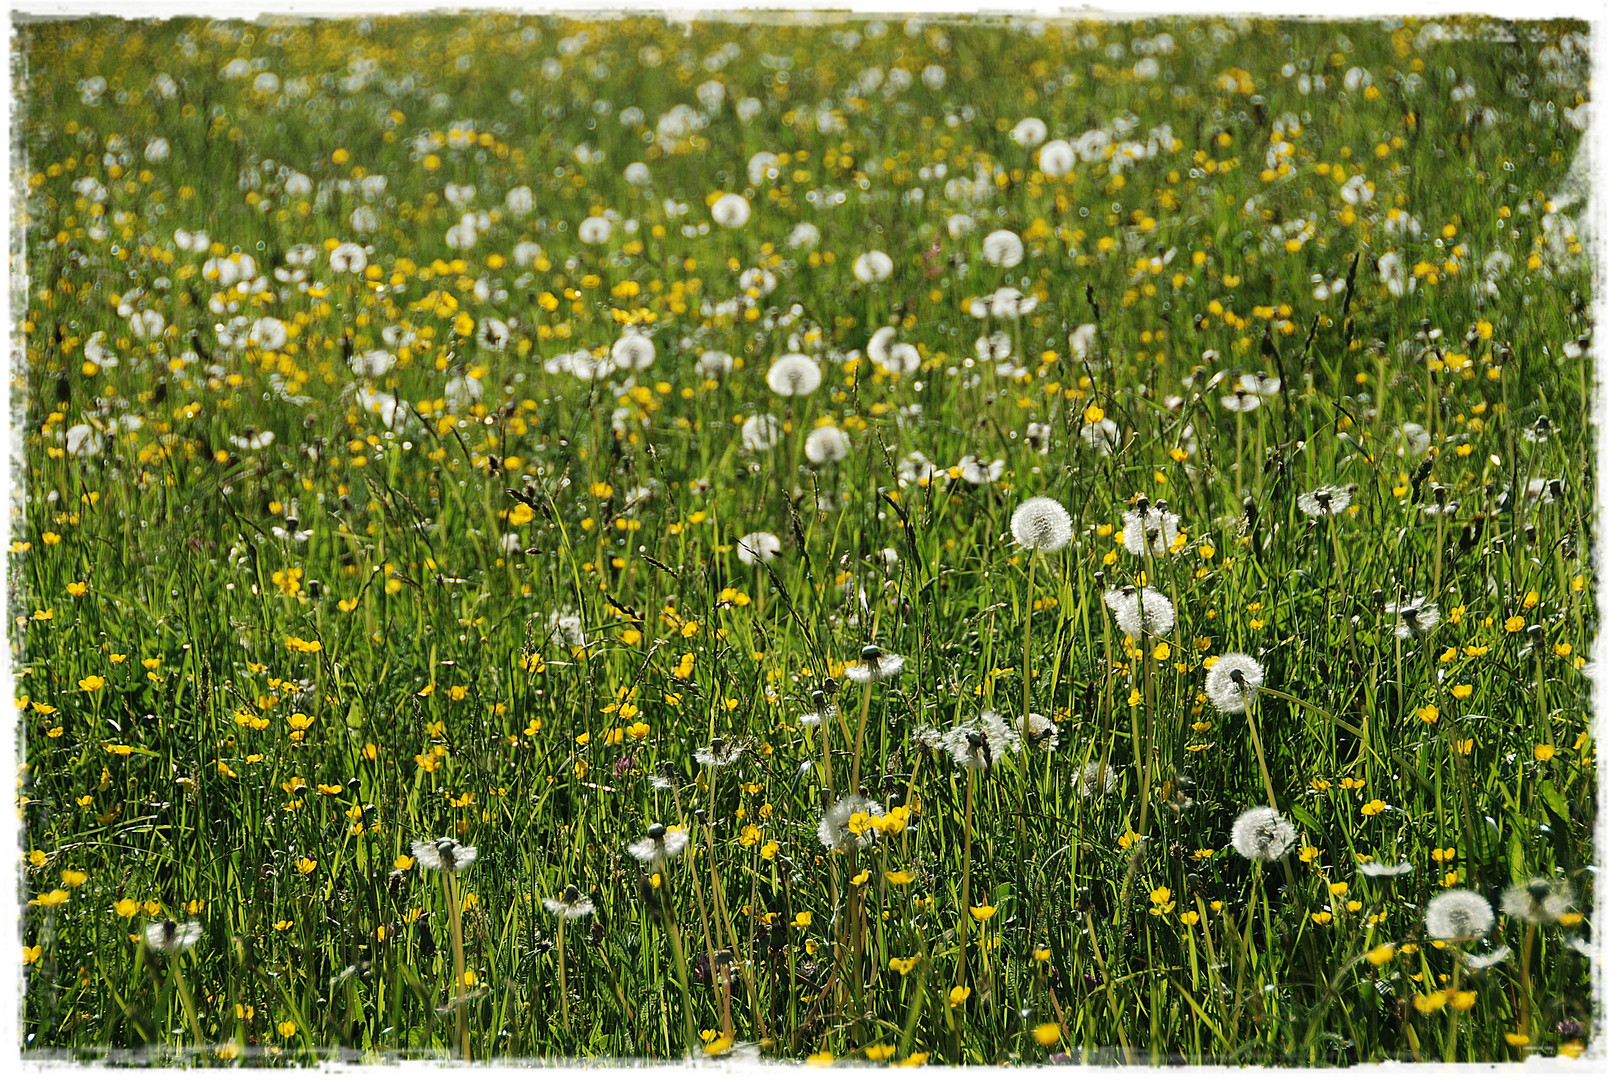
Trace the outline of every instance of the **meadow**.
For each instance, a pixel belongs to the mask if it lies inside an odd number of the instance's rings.
[[[1594,677],[1592,238],[1583,234],[1589,28],[1573,22],[762,18],[680,25],[644,17],[583,21],[500,13],[343,20],[21,21],[15,40],[26,291],[11,385],[21,458],[9,569],[23,851],[24,1052],[40,1058],[256,1065],[412,1059],[781,1059],[819,1064],[1494,1062],[1597,1047]]]

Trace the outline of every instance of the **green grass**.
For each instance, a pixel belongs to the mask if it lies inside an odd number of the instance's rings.
[[[1577,1052],[1598,1034],[1587,957],[1597,785],[1583,664],[1596,630],[1591,542],[1589,267],[1544,203],[1562,186],[1580,137],[1566,114],[1587,100],[1581,25],[1465,23],[1443,39],[1419,24],[1236,21],[1009,24],[574,22],[499,15],[270,24],[75,21],[21,25],[21,138],[28,169],[26,364],[14,374],[29,496],[11,548],[27,877],[25,1047],[39,1053],[306,1062],[329,1056],[666,1057],[722,1052],[942,1063],[1484,1061]],[[1422,908],[1450,886],[1487,897],[1535,876],[1564,882],[1574,910],[1538,928],[1503,913],[1482,943],[1430,942]],[[913,736],[1028,707],[1057,721],[1057,748],[1007,752],[972,774]],[[1009,133],[1027,115],[1070,141],[1127,113],[1151,157],[1048,177]],[[888,813],[877,842],[848,857],[818,842],[821,788],[844,796],[854,775]],[[412,841],[448,835],[479,849],[458,881],[469,991],[457,997],[444,882],[407,859]],[[1116,629],[1101,593],[1145,578],[1175,602],[1175,628],[1145,653]],[[593,382],[545,366],[572,349],[608,350],[628,322],[652,335],[655,363]],[[1070,509],[1074,544],[1029,563],[1007,529],[1014,508],[1040,494]],[[1266,686],[1249,715],[1222,715],[1203,696],[1207,664],[1232,651],[1259,657]],[[1228,841],[1237,815],[1272,800],[1301,835],[1283,860],[1254,867]],[[1180,550],[1140,559],[1119,542],[1123,513],[1142,494],[1181,515]],[[626,852],[653,822],[690,827],[694,842],[653,879]],[[773,358],[796,349],[822,362],[817,392],[783,399],[765,381]],[[895,379],[864,354],[884,325],[921,352],[921,370]],[[843,674],[871,641],[907,663],[867,695]],[[148,922],[199,923],[200,943],[176,960],[141,945]],[[447,184],[472,184],[487,226],[457,251]],[[1039,302],[1017,320],[977,320],[969,302],[1009,283]],[[1421,595],[1439,605],[1435,628],[1402,642],[1384,608]],[[204,265],[237,251],[257,262],[259,291],[229,293]],[[598,907],[564,934],[540,903],[572,883]],[[804,436],[830,422],[849,437],[845,461],[808,468]],[[1297,496],[1324,485],[1355,486],[1348,514],[1308,519]],[[1025,236],[1025,261],[1006,271],[980,257],[995,227]],[[1220,403],[1244,372],[1282,387],[1241,415]],[[749,224],[724,230],[705,209],[723,191],[747,196]],[[741,423],[771,412],[783,426],[774,448],[745,450]],[[781,538],[766,568],[743,564],[735,544],[755,530]],[[367,243],[369,275],[333,273],[328,248]],[[745,746],[739,762],[713,770],[694,758],[714,737]],[[891,255],[890,280],[863,284],[852,264],[871,248]],[[605,244],[578,243],[578,224],[608,210],[619,217]],[[262,315],[283,320],[288,340],[231,341]],[[380,349],[397,361],[385,374],[355,377],[346,360]],[[1392,293],[1378,261],[1392,250],[1418,287]],[[820,689],[840,715],[815,731],[799,722]],[[1011,338],[1005,374],[975,340],[997,329]],[[1094,762],[1115,770],[1102,796],[1071,785]],[[161,331],[142,339],[119,307],[161,315]],[[763,149],[787,159],[753,185],[746,164]],[[1411,863],[1402,877],[1361,876],[1362,859]],[[721,379],[695,369],[706,349],[736,358]],[[760,266],[777,288],[744,297],[739,275]],[[1099,420],[1116,425],[1113,454],[1082,437]],[[488,316],[510,324],[502,349],[474,330]],[[656,133],[676,105],[709,122]],[[175,230],[207,232],[212,252],[181,249]],[[709,117],[696,88],[713,79],[727,90]],[[785,242],[802,220],[821,230],[815,247]],[[1359,174],[1374,196],[1352,206],[1340,192]],[[1456,954],[1513,951],[1479,972]],[[536,206],[523,216],[504,197],[524,184]],[[913,451],[939,471],[903,478]]]

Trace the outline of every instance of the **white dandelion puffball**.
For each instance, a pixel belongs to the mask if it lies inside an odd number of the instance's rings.
[[[1071,145],[1066,140],[1055,140],[1042,145],[1038,154],[1038,169],[1043,173],[1053,177],[1061,177],[1070,173],[1076,165],[1077,156]]]
[[[751,206],[742,195],[727,193],[718,198],[712,205],[711,214],[715,223],[725,228],[735,229],[740,228],[747,224],[751,215]]]
[[[1310,492],[1301,493],[1296,500],[1302,512],[1311,517],[1321,517],[1335,515],[1345,512],[1349,507],[1354,493],[1350,487],[1333,487],[1325,486]]]
[[[1391,603],[1386,606],[1386,613],[1394,617],[1394,634],[1402,640],[1410,640],[1428,634],[1438,625],[1440,615],[1438,605],[1425,597],[1419,596],[1404,603]]]
[[[197,923],[191,922],[180,924],[171,919],[160,922],[155,922],[148,925],[144,935],[148,947],[172,955],[177,955],[189,950],[199,942],[202,936],[202,927]]]
[[[1012,268],[1020,264],[1024,255],[1024,246],[1020,237],[1010,230],[1002,229],[988,234],[982,242],[982,256],[988,264],[1005,268]]]
[[[1501,909],[1509,917],[1536,924],[1555,923],[1573,908],[1573,898],[1566,883],[1537,878],[1525,883],[1514,883],[1501,894]]]
[[[604,243],[610,238],[613,228],[612,222],[607,218],[600,216],[590,216],[579,223],[576,230],[577,237],[580,242],[591,245],[599,245]]]
[[[1076,788],[1082,796],[1090,798],[1101,798],[1114,788],[1118,782],[1118,777],[1114,770],[1102,762],[1090,762],[1079,772],[1072,775],[1072,786]]]
[[[398,358],[382,348],[370,348],[362,353],[357,353],[348,363],[354,374],[362,379],[377,379],[392,370],[392,366],[398,362]]]
[[[1233,848],[1241,855],[1253,862],[1275,861],[1285,856],[1297,840],[1297,833],[1293,825],[1276,810],[1269,807],[1256,807],[1246,811],[1237,818],[1232,828],[1231,839]]]
[[[626,182],[635,187],[645,187],[651,182],[651,173],[649,167],[644,162],[633,162],[626,166],[623,173]]]
[[[468,868],[478,856],[476,846],[463,845],[453,838],[444,837],[434,841],[412,841],[411,852],[422,870],[444,870],[456,872]]]
[[[445,387],[444,392],[446,402],[451,411],[458,412],[480,401],[483,394],[482,382],[474,377],[467,375],[450,380]]]
[[[667,827],[658,823],[650,826],[646,836],[628,845],[628,853],[641,863],[659,866],[669,859],[679,856],[688,844],[689,834],[687,829],[680,827]]]
[[[1431,898],[1424,912],[1424,921],[1430,938],[1444,941],[1466,941],[1481,938],[1493,927],[1495,917],[1493,908],[1483,896],[1471,890],[1453,889],[1441,893]]]
[[[1262,684],[1264,674],[1261,665],[1251,656],[1241,653],[1228,653],[1218,658],[1206,677],[1205,692],[1214,706],[1223,713],[1236,714],[1244,712],[1250,699]]]
[[[769,450],[777,444],[781,431],[781,425],[777,418],[769,414],[764,416],[750,416],[741,424],[741,440],[743,449],[754,452]]]
[[[821,384],[822,374],[816,362],[806,355],[798,353],[787,353],[773,362],[767,376],[768,386],[773,392],[782,396],[803,396],[812,394]]]
[[[329,264],[334,273],[360,273],[368,266],[367,255],[364,248],[354,242],[345,242],[332,249],[329,256]]]
[[[129,318],[130,329],[134,336],[142,340],[149,340],[161,336],[167,324],[165,318],[158,312],[148,309],[133,312]]]
[[[622,335],[614,344],[611,351],[611,360],[618,368],[640,370],[648,368],[655,360],[656,352],[652,340],[642,333],[630,330]]]
[[[776,179],[780,163],[778,156],[766,150],[755,153],[747,162],[747,176],[752,186],[761,186],[769,177],[770,172]]]
[[[266,316],[253,321],[247,336],[248,343],[266,351],[277,350],[284,346],[289,337],[283,321],[271,316]]]
[[[825,848],[835,852],[847,853],[865,848],[874,842],[878,832],[867,819],[883,815],[882,806],[877,802],[858,793],[842,797],[820,819],[818,838]]]
[[[1027,149],[1033,149],[1043,143],[1046,139],[1048,132],[1046,124],[1040,119],[1033,117],[1027,117],[1019,122],[1010,132],[1010,136],[1016,144]]]
[[[101,434],[89,425],[81,423],[68,428],[65,434],[67,452],[76,457],[91,457],[98,456],[104,448],[104,440]]]
[[[903,342],[897,342],[890,347],[887,358],[882,364],[888,372],[894,375],[910,375],[918,371],[924,361],[916,346]]]
[[[695,365],[697,372],[705,378],[712,379],[717,379],[727,375],[732,372],[734,365],[734,359],[731,354],[718,350],[705,350],[701,355]]]
[[[889,348],[895,339],[896,331],[895,327],[885,326],[877,330],[871,336],[865,349],[868,359],[882,366],[887,364],[889,357]]]
[[[802,222],[793,227],[785,242],[793,249],[816,247],[820,239],[820,229],[808,222]]]
[[[1011,519],[1011,533],[1020,547],[1043,553],[1052,553],[1064,549],[1072,540],[1072,521],[1069,512],[1056,500],[1044,496],[1027,499],[1014,512]]]
[[[858,256],[853,265],[854,276],[861,282],[866,284],[885,281],[893,274],[894,264],[890,257],[882,251],[874,250]]]
[[[833,426],[815,428],[805,440],[804,453],[810,463],[820,465],[837,462],[845,459],[850,453],[850,442],[845,433]]]
[[[1144,500],[1123,515],[1123,532],[1124,542],[1129,552],[1140,557],[1151,554],[1164,557],[1175,548],[1179,534],[1179,515],[1169,512],[1162,503],[1150,507]]]
[[[1080,361],[1088,357],[1096,340],[1097,330],[1095,324],[1082,324],[1071,334],[1069,340],[1072,356]]]
[[[766,564],[776,558],[781,552],[781,542],[778,536],[765,532],[754,532],[741,537],[736,545],[736,553],[741,562],[746,565]]]
[[[532,212],[536,205],[535,197],[531,188],[523,185],[510,190],[506,196],[505,203],[508,210],[514,215],[521,216]]]
[[[1107,416],[1094,423],[1084,424],[1079,432],[1081,438],[1090,447],[1103,456],[1108,456],[1120,448],[1121,440],[1121,433],[1117,424]]]
[[[1126,586],[1105,591],[1103,598],[1121,631],[1134,641],[1139,642],[1146,636],[1162,638],[1170,633],[1174,625],[1175,608],[1170,600],[1152,587]]]
[[[992,711],[984,711],[974,720],[966,722],[941,735],[941,748],[951,755],[955,763],[961,768],[979,771],[988,770],[1005,755],[1018,750],[1020,745],[1020,735],[1004,721],[1000,715]]]
[[[887,652],[880,652],[871,647],[865,650],[865,660],[861,663],[846,666],[844,673],[848,680],[861,684],[884,681],[894,678],[904,667],[905,659],[899,655]]]

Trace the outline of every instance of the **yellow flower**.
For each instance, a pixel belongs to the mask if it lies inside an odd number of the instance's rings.
[[[112,907],[115,914],[121,917],[130,918],[137,916],[140,910],[140,905],[138,901],[128,898],[124,898],[115,902]]]
[[[85,872],[74,870],[64,869],[61,874],[62,881],[64,885],[70,888],[81,886],[88,881],[89,875]]]
[[[89,587],[86,582],[71,582],[65,588],[71,597],[80,598],[87,594]]]
[[[65,889],[55,889],[31,900],[29,906],[54,907],[66,902],[71,897],[69,891]]]
[[[885,875],[889,883],[893,885],[902,886],[910,884],[916,879],[912,871],[902,870],[900,871],[887,871]]]
[[[892,958],[889,962],[889,969],[901,975],[906,975],[915,967],[921,958],[917,956],[907,958]]]
[[[296,1024],[292,1021],[287,1020],[280,1023],[277,1028],[281,1036],[288,1039],[292,1037],[296,1034],[297,1028]]]
[[[1504,626],[1507,632],[1511,633],[1515,633],[1525,628],[1526,621],[1522,616],[1514,615],[1505,621]]]
[[[869,1059],[876,1062],[887,1060],[896,1053],[893,1045],[880,1043],[867,1047],[864,1052]]]
[[[1529,1040],[1528,1034],[1513,1032],[1508,1032],[1503,1036],[1509,1045],[1515,1048],[1519,1048],[1525,1046]]]
[[[807,1064],[816,1067],[827,1067],[833,1064],[835,1058],[832,1052],[826,1051],[820,1051],[809,1056],[805,1059]]]
[[[1396,948],[1393,943],[1383,943],[1368,951],[1365,955],[1367,960],[1375,966],[1382,966],[1392,960],[1396,952]]]
[[[295,865],[299,872],[305,875],[312,873],[317,866],[317,862],[310,858],[302,857],[296,860]]]
[[[1547,744],[1539,744],[1534,747],[1533,752],[1535,759],[1541,762],[1549,762],[1554,756],[1556,751],[1554,746]]]
[[[948,998],[949,1004],[953,1007],[958,1007],[964,1004],[971,994],[971,988],[963,986],[955,986],[949,991]]]
[[[23,950],[23,961],[25,965],[31,965],[35,963],[41,958],[42,952],[42,946],[36,945],[32,946],[25,946]]]
[[[976,919],[983,922],[988,920],[994,915],[996,908],[994,905],[983,905],[978,907],[974,906],[969,907],[970,914]]]
[[[798,912],[794,918],[794,925],[799,929],[805,929],[811,925],[813,915],[809,912]]]
[[[1460,684],[1452,687],[1451,693],[1453,697],[1459,700],[1465,700],[1471,697],[1474,687],[1470,684]]]
[[[1332,918],[1331,912],[1324,911],[1322,912],[1312,913],[1310,917],[1315,924],[1319,925],[1325,925],[1331,922]]]
[[[1476,1003],[1477,991],[1447,991],[1448,1000],[1451,1007],[1459,1011],[1467,1011],[1472,1009]]]
[[[1419,994],[1414,996],[1413,1003],[1418,1010],[1426,1015],[1443,1009],[1448,1001],[1447,991],[1439,990],[1427,995]]]
[[[918,1067],[926,1064],[930,1056],[928,1052],[914,1052],[897,1064],[900,1067]]]
[[[1045,1022],[1035,1027],[1032,1031],[1033,1036],[1038,1044],[1045,1047],[1054,1045],[1061,1039],[1062,1032],[1058,1024],[1053,1022]]]

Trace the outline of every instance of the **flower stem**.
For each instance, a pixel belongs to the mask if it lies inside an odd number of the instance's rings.
[[[175,955],[170,963],[175,978],[176,988],[193,1035],[198,1045],[204,1042],[195,1005],[183,975],[180,957]]]
[[[466,990],[464,953],[461,914],[457,898],[453,871],[445,869],[443,879],[448,908],[455,979],[453,996],[459,1000],[456,1009],[456,1040],[459,1044],[464,1060],[471,1061],[468,1027],[468,1003],[465,999]]]

